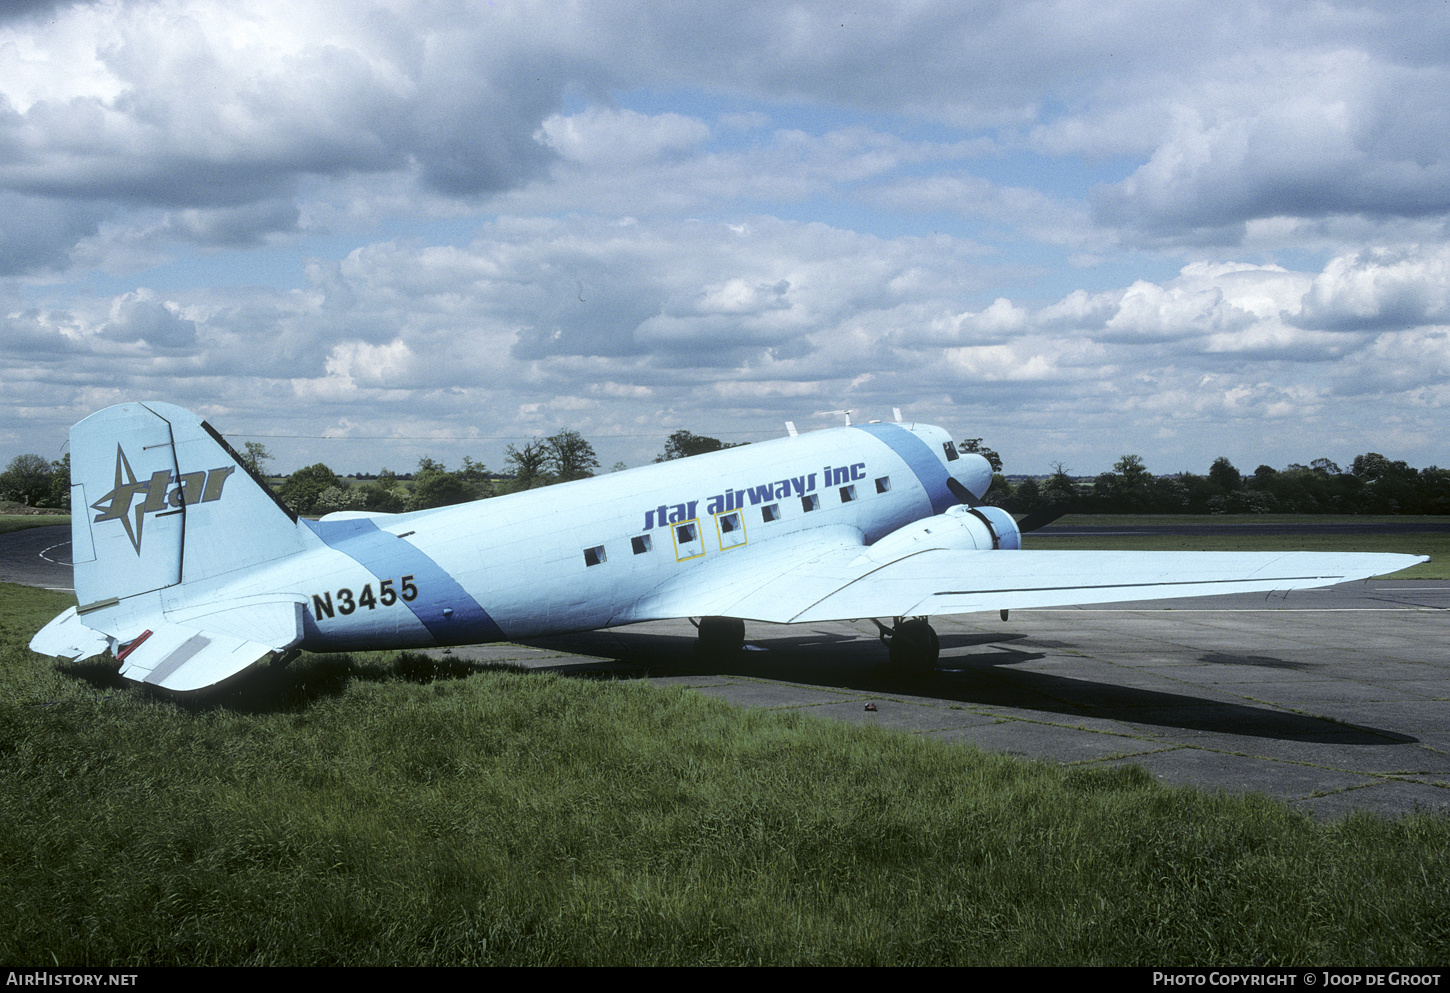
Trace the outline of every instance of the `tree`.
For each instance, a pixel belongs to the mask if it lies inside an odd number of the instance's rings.
[[[381,480],[368,483],[353,491],[360,493],[364,502],[363,509],[371,512],[398,513],[406,509],[404,494],[400,492],[394,478],[392,486],[382,485]]]
[[[454,474],[467,483],[482,488],[486,487],[491,481],[485,464],[474,461],[465,454],[462,467]]]
[[[549,469],[557,482],[561,482],[590,477],[600,464],[592,445],[573,429],[566,429],[546,439]]]
[[[1067,472],[1063,463],[1059,462],[1052,463],[1054,471],[1047,481],[1041,488],[1041,495],[1048,504],[1072,503],[1077,497],[1077,486]]]
[[[1115,463],[1113,472],[1100,474],[1094,481],[1093,498],[1101,511],[1112,513],[1138,513],[1146,509],[1150,501],[1149,484],[1153,478],[1139,455],[1125,454]]]
[[[997,452],[982,445],[982,438],[963,439],[960,448],[961,452],[980,454],[988,460],[994,473],[1002,473],[1002,460]]]
[[[408,505],[409,509],[424,509],[453,505],[466,502],[471,498],[467,483],[456,474],[432,468],[420,469],[412,483],[412,497]]]
[[[62,460],[52,462],[50,502],[53,506],[65,509],[70,509],[70,452],[63,454]]]
[[[1371,452],[1354,457],[1351,470],[1352,474],[1366,480],[1376,480],[1384,478],[1409,476],[1415,472],[1403,461],[1392,461],[1380,453]]]
[[[1212,464],[1209,470],[1208,477],[1213,484],[1221,491],[1225,493],[1235,492],[1241,488],[1242,482],[1241,474],[1226,457],[1220,456]]]
[[[47,501],[51,494],[53,470],[52,464],[39,454],[23,454],[12,459],[4,473],[0,473],[0,496],[31,506],[38,506]]]
[[[547,478],[545,468],[549,455],[546,443],[541,439],[535,438],[521,449],[517,448],[511,443],[506,447],[506,457],[505,464],[515,481],[516,489],[527,489],[548,484],[551,480]]]
[[[293,512],[299,514],[312,514],[316,512],[316,503],[322,492],[330,487],[342,485],[340,478],[328,467],[321,462],[292,473],[278,488],[278,495]]]
[[[685,429],[679,429],[669,436],[664,450],[654,461],[658,463],[741,446],[745,443],[728,443],[712,437],[696,435]]]
[[[1029,512],[1038,509],[1043,503],[1040,486],[1035,479],[1030,477],[1023,480],[1016,486],[1011,489],[1010,498],[1002,504],[1012,511],[1020,513]]]
[[[514,490],[520,490],[588,477],[601,465],[592,445],[574,429],[566,429],[545,439],[534,438],[521,449],[511,444],[506,447],[506,465],[516,480]]]
[[[248,440],[245,444],[241,459],[243,465],[254,477],[265,477],[267,468],[266,463],[270,462],[274,457],[262,443]]]
[[[327,487],[318,495],[313,507],[314,512],[321,515],[342,511],[366,510],[366,496],[358,489],[338,485]]]
[[[1115,472],[1121,479],[1123,488],[1132,489],[1145,485],[1151,477],[1151,473],[1147,469],[1141,457],[1135,454],[1125,454],[1114,465]]]

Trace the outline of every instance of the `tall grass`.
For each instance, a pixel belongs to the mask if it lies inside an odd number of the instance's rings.
[[[1141,769],[1058,768],[894,733],[733,706],[683,690],[498,670],[473,673],[403,654],[307,659],[222,703],[184,705],[122,685],[106,664],[56,666],[24,650],[30,632],[66,601],[54,594],[8,586],[0,637],[0,962],[46,964],[676,964],[1441,963],[1450,955],[1449,821],[1420,815],[1389,822],[1362,815],[1322,825],[1269,800],[1163,788]]]

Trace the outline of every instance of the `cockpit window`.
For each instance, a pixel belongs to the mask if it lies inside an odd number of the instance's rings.
[[[943,445],[947,461],[954,461],[958,460],[959,456],[953,442],[948,439]]]

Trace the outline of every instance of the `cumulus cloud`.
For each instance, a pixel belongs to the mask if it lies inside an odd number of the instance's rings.
[[[79,240],[96,232],[107,212],[104,208],[90,203],[21,194],[0,190],[0,277],[40,271],[64,269],[69,263],[72,250]]]
[[[673,113],[649,116],[628,110],[594,107],[582,113],[570,116],[552,115],[545,120],[535,137],[567,160],[597,167],[634,166],[665,156],[687,152],[709,139],[711,130],[703,121]]]
[[[125,343],[142,343],[157,351],[172,351],[189,350],[197,343],[196,322],[178,316],[176,305],[155,300],[150,292],[127,293],[113,302],[109,319],[98,330],[99,335],[108,340]]]
[[[1450,323],[1450,245],[1373,248],[1333,259],[1322,273],[1316,276],[1304,297],[1299,321],[1307,326],[1346,330],[1401,329],[1427,324]]]
[[[1139,237],[1237,243],[1251,219],[1283,217],[1320,218],[1343,214],[1410,218],[1444,214],[1450,205],[1450,149],[1444,138],[1450,112],[1438,96],[1450,80],[1444,65],[1406,69],[1360,49],[1330,45],[1306,52],[1238,54],[1213,66],[1228,83],[1195,80],[1203,89],[1178,95],[1167,107],[1168,123],[1150,157],[1126,179],[1095,191],[1094,206],[1100,221],[1139,230]]]
[[[744,0],[728,3],[565,5],[519,2],[119,0],[99,4],[13,4],[0,19],[0,322],[8,362],[0,396],[19,409],[49,402],[55,428],[105,402],[157,395],[227,419],[305,434],[491,437],[571,427],[629,438],[675,425],[722,436],[849,405],[959,423],[1042,468],[1055,457],[1110,462],[1132,445],[1188,460],[1226,436],[1283,451],[1283,422],[1349,439],[1372,429],[1349,406],[1392,410],[1406,438],[1425,436],[1450,398],[1446,365],[1450,43],[1442,4],[1191,0],[1167,15],[1147,0],[884,4],[850,11]],[[603,458],[606,463],[659,450],[655,436]]]

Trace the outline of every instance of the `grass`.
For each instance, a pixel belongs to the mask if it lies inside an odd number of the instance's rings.
[[[0,514],[0,534],[23,530],[31,528],[64,525],[68,526],[70,522],[70,516],[66,514],[31,514],[27,515],[13,514]]]
[[[1361,814],[1323,825],[1263,797],[1214,795],[1160,786],[1141,768],[1060,768],[872,728],[734,707],[686,690],[441,664],[403,653],[304,658],[262,686],[219,703],[183,705],[124,684],[104,662],[57,667],[23,648],[31,632],[70,601],[56,593],[4,585],[0,629],[0,962],[62,965],[187,964],[1440,964],[1450,956],[1450,820],[1415,814],[1392,822]]]
[[[1430,561],[1383,577],[1395,579],[1450,579],[1450,533],[1426,532],[1402,534],[1326,534],[1288,535],[1278,534],[1244,535],[1084,534],[1080,536],[1030,534],[1024,537],[1024,547],[1034,549],[1058,549],[1151,550],[1395,552],[1430,556]],[[1200,525],[1312,524],[1445,522],[1443,517],[1380,517],[1273,515],[1159,516],[1069,515],[1055,523],[1061,526],[1113,525],[1129,532],[1134,526],[1157,525]]]

